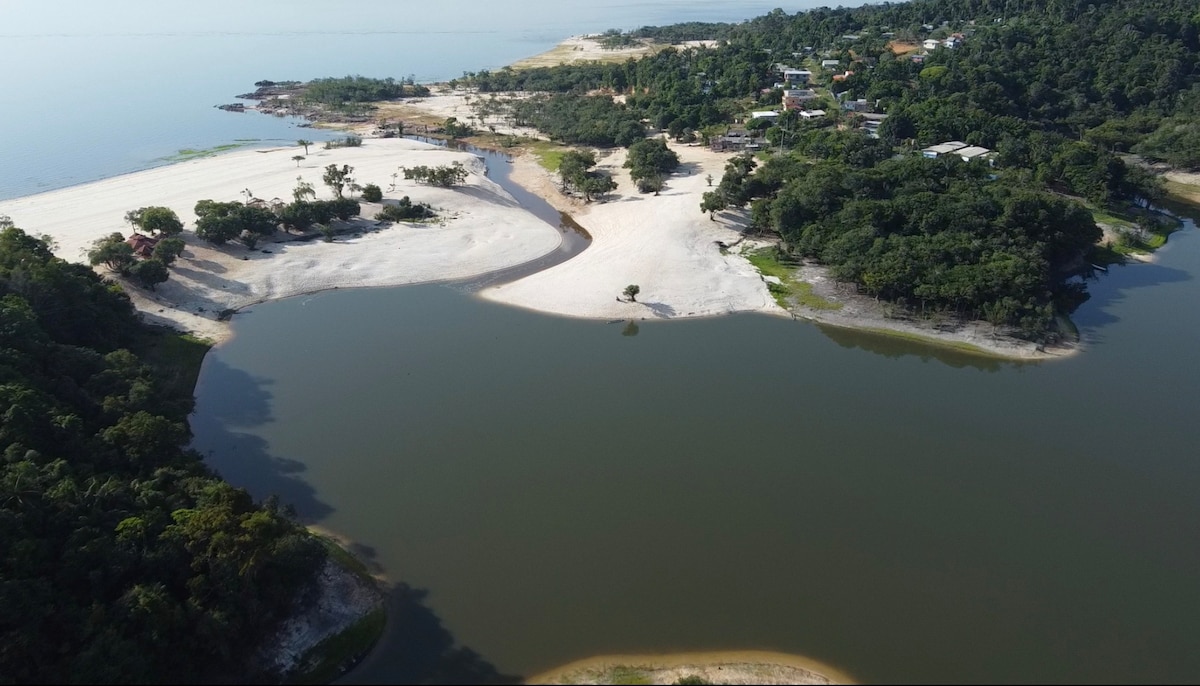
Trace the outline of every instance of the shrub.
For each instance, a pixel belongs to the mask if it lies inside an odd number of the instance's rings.
[[[380,187],[375,184],[366,184],[362,190],[362,199],[369,202],[380,202],[383,196]]]
[[[412,203],[409,196],[405,196],[394,205],[385,205],[380,212],[376,214],[376,219],[382,221],[396,222],[428,219],[437,215],[427,203]]]

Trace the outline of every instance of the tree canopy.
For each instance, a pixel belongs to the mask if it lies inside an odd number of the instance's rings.
[[[0,569],[0,672],[10,682],[115,682],[166,683],[247,678],[248,654],[289,610],[298,594],[308,587],[325,552],[276,505],[257,506],[247,494],[217,479],[185,445],[190,437],[186,421],[192,405],[190,383],[180,380],[180,371],[150,353],[166,344],[165,335],[140,324],[126,295],[87,267],[55,258],[44,243],[13,226],[0,230],[0,448],[0,531],[4,532]]]

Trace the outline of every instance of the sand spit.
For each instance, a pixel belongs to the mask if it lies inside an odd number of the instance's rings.
[[[519,206],[507,192],[485,177],[481,158],[405,139],[367,139],[362,147],[325,150],[313,146],[299,164],[291,158],[305,153],[300,147],[242,151],[171,165],[51,192],[0,202],[0,211],[29,233],[49,235],[56,244],[55,253],[68,260],[84,262],[86,249],[94,240],[113,232],[131,233],[122,218],[127,210],[158,204],[174,209],[185,223],[186,252],[171,270],[171,278],[153,292],[127,284],[126,289],[149,321],[172,325],[218,342],[229,336],[228,324],[217,320],[218,313],[255,303],[334,288],[399,285],[471,277],[530,261],[556,249],[562,239],[558,231]],[[245,190],[258,199],[290,201],[299,176],[317,188],[319,198],[333,197],[322,181],[323,168],[329,164],[352,165],[356,181],[381,185],[386,200],[407,196],[437,208],[441,222],[375,226],[370,220],[331,243],[263,241],[254,251],[237,244],[211,246],[193,236],[194,206],[199,199],[245,200]],[[458,160],[472,171],[464,187],[445,189],[422,186],[397,176],[392,190],[393,174],[402,166],[450,164]],[[380,206],[363,202],[363,219],[373,218]]]

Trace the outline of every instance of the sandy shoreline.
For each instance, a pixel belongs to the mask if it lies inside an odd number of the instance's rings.
[[[830,666],[803,656],[785,653],[747,650],[743,651],[719,651],[654,655],[607,655],[576,661],[525,680],[526,684],[587,683],[634,683],[673,684],[686,677],[697,676],[712,684],[850,684],[857,683],[849,675]],[[617,675],[629,680],[611,680]]]
[[[230,335],[228,323],[216,320],[218,313],[266,301],[335,288],[389,286],[468,278],[528,262],[556,249],[562,240],[558,231],[520,207],[510,195],[483,175],[482,161],[476,156],[404,139],[369,139],[361,148],[317,149],[315,145],[298,167],[291,157],[304,151],[298,147],[243,151],[156,168],[69,188],[0,202],[0,211],[29,233],[49,235],[56,244],[55,253],[65,259],[82,262],[89,243],[111,232],[131,233],[123,221],[125,211],[152,204],[173,208],[184,222],[187,250],[171,270],[171,278],[152,292],[127,284],[125,288],[148,321],[170,325],[219,343]],[[378,227],[363,221],[363,231],[339,237],[333,243],[264,241],[253,252],[238,244],[213,246],[195,238],[193,206],[199,199],[242,200],[246,188],[257,198],[289,200],[298,175],[314,185],[320,197],[333,197],[320,178],[326,164],[351,165],[360,183],[376,183],[384,189],[385,201],[406,195],[437,208],[442,221],[430,224],[400,224]],[[445,189],[422,186],[398,177],[394,191],[388,189],[398,166],[447,164],[460,161],[473,171],[462,188]],[[363,219],[372,219],[380,206],[363,202]]]

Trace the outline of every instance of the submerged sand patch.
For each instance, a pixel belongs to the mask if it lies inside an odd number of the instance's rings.
[[[711,684],[854,684],[854,680],[848,675],[830,666],[803,656],[767,651],[721,651],[660,655],[620,655],[602,656],[580,660],[528,679],[526,684],[600,684],[623,683],[673,684],[690,677],[697,677]]]

